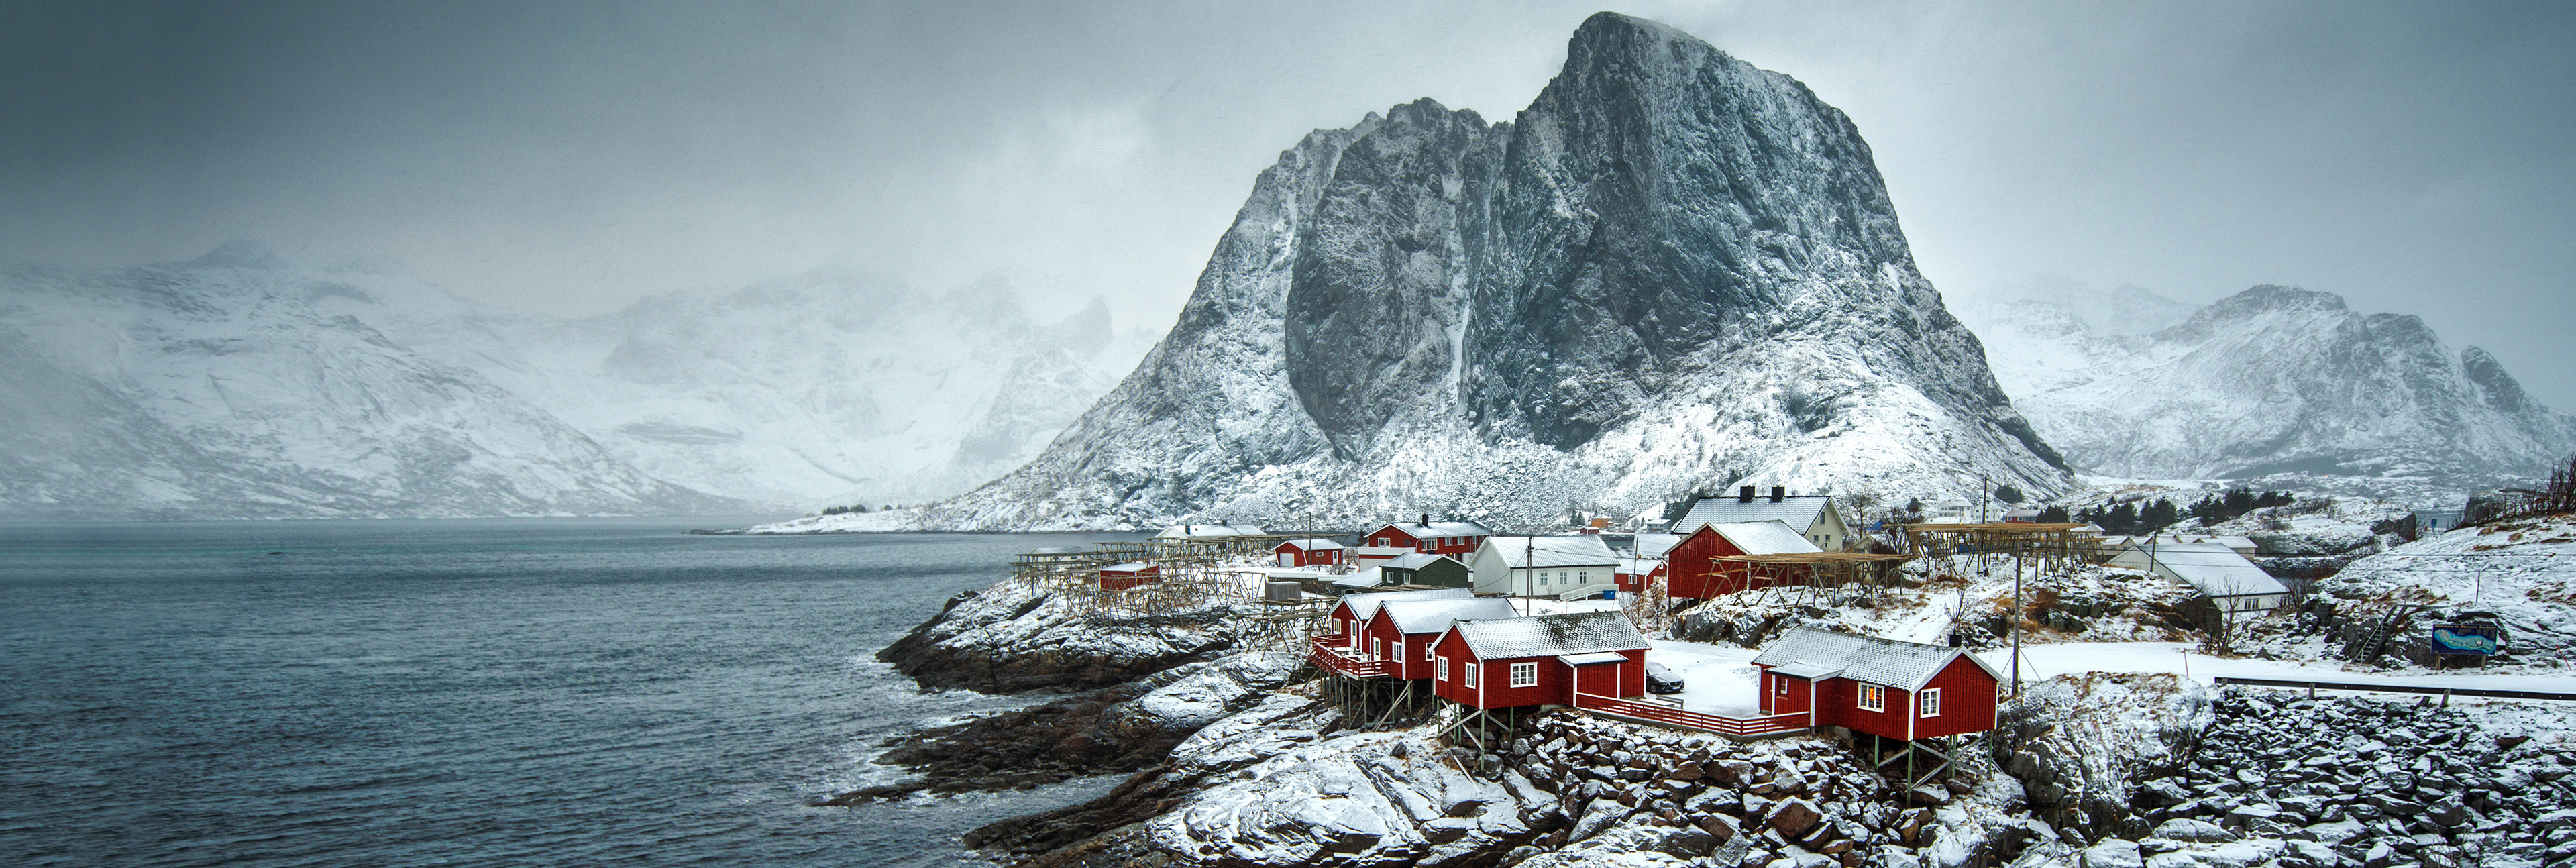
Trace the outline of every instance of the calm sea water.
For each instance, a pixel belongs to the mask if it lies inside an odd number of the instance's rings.
[[[279,522],[0,526],[0,865],[495,865],[604,863],[900,866],[954,862],[957,833],[995,819],[1088,798],[1110,782],[852,808],[805,808],[807,797],[897,779],[867,762],[882,736],[1020,701],[962,693],[924,694],[871,656],[958,591],[990,584],[1016,550],[1112,537],[939,535],[780,537],[691,536],[678,531],[748,522],[719,518]]]

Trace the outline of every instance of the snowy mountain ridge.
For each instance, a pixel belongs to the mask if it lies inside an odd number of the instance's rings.
[[[2125,477],[2254,478],[2278,475],[2428,483],[2456,488],[2486,487],[2525,476],[2576,452],[2576,420],[2532,401],[2492,355],[2475,346],[2454,352],[2417,316],[2355,313],[2335,294],[2267,284],[2194,310],[2131,288],[2107,305],[2087,299],[2001,302],[1969,308],[2004,387],[2046,438],[2086,471]],[[2103,327],[2105,320],[2135,323],[2126,334]],[[2126,314],[2106,317],[2095,306],[2118,306]]]
[[[919,526],[982,529],[1115,528],[1202,517],[1324,523],[1424,510],[1520,520],[1551,514],[1573,500],[1641,508],[1701,487],[1749,479],[1811,491],[1835,487],[1928,492],[1971,489],[1981,475],[2040,492],[2066,487],[2066,471],[1988,375],[1981,349],[1916,269],[1867,148],[1848,119],[1790,78],[1750,67],[1671,27],[1604,12],[1575,33],[1564,71],[1510,124],[1418,100],[1346,129],[1313,132],[1262,173],[1174,327],[1139,368],[1026,468],[921,514]]]
[[[1030,322],[1013,290],[996,279],[924,298],[892,280],[849,269],[828,269],[738,290],[685,292],[648,299],[616,313],[576,320],[511,311],[464,300],[384,265],[302,268],[250,243],[229,243],[194,261],[96,272],[17,265],[0,272],[1,390],[0,514],[31,518],[203,518],[705,513],[929,500],[959,492],[1026,460],[1110,383],[1109,369],[1141,352],[1142,335],[1113,336],[1104,306],[1095,305],[1051,326]]]

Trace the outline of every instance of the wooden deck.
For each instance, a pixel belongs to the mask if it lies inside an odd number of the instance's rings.
[[[1311,639],[1311,656],[1318,666],[1335,674],[1351,678],[1378,678],[1391,676],[1396,668],[1396,662],[1391,660],[1368,660],[1357,651],[1332,646],[1323,638]]]
[[[1656,702],[1645,702],[1591,694],[1577,693],[1576,708],[1671,726],[1714,732],[1736,739],[1750,739],[1784,735],[1810,728],[1809,713],[1803,712],[1748,718],[1737,718],[1686,711]]]

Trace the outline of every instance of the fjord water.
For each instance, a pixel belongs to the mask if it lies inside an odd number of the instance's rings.
[[[1107,782],[853,808],[805,807],[808,798],[899,778],[867,762],[880,738],[952,716],[1025,702],[963,693],[926,694],[871,656],[957,592],[990,584],[1017,550],[1112,537],[931,535],[687,536],[684,528],[742,526],[746,518],[319,521],[0,526],[0,586],[6,602],[0,645],[0,862],[13,865],[343,865],[669,863],[878,866],[953,862],[957,833],[989,821],[1089,797]]]

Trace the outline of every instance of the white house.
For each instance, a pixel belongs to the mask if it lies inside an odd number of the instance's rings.
[[[1616,588],[1614,575],[1625,558],[1610,549],[1598,534],[1564,536],[1490,536],[1477,548],[1470,562],[1474,591],[1479,594],[1502,594],[1578,599]]]

